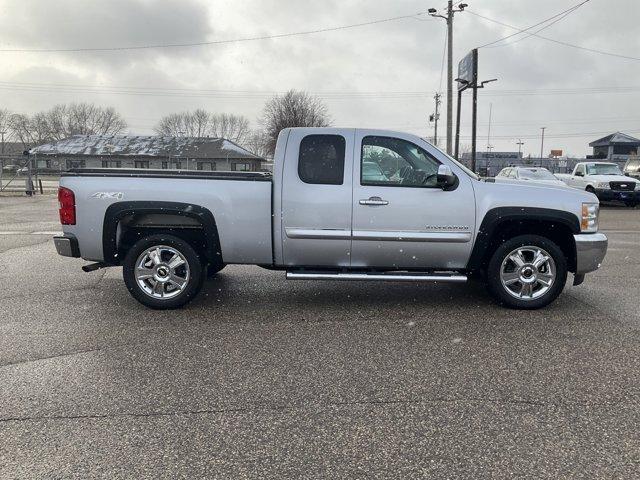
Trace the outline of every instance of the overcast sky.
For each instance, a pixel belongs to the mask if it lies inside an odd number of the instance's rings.
[[[339,30],[290,37],[194,47],[92,52],[0,52],[0,107],[29,114],[65,102],[86,101],[115,107],[130,124],[130,133],[149,134],[161,115],[197,108],[246,115],[255,127],[265,101],[271,95],[291,88],[310,91],[324,98],[335,126],[390,128],[428,136],[434,135],[427,116],[433,112],[433,93],[446,90],[446,71],[441,84],[445,21],[422,16]],[[337,27],[424,12],[428,7],[443,8],[446,0],[328,0],[311,2],[298,0],[0,0],[0,49],[58,49],[119,47],[226,40]],[[553,147],[578,156],[588,152],[588,142],[617,130],[640,136],[640,62],[572,48],[521,34],[506,40],[498,47],[479,50],[480,79],[499,78],[479,95],[479,150],[486,150],[490,103],[492,107],[491,143],[496,151],[515,151],[517,138],[524,140],[524,152],[539,155],[541,126],[546,126],[545,154]],[[640,3],[636,0],[592,0],[539,34],[547,37],[593,49],[640,58]],[[577,4],[580,0],[468,0],[469,11],[455,14],[454,65],[472,48],[514,33],[510,28],[480,18],[474,13],[524,29]],[[470,143],[471,92],[463,100],[463,143]],[[440,134],[445,132],[445,100],[443,96]]]

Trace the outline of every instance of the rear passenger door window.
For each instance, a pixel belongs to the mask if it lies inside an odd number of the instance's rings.
[[[304,182],[309,184],[342,185],[344,180],[345,146],[345,138],[339,135],[308,135],[301,140],[298,163],[298,174],[300,179]]]

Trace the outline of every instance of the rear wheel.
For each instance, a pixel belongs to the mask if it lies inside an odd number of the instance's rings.
[[[489,263],[487,274],[488,287],[493,296],[501,303],[513,308],[524,309],[536,309],[546,306],[556,299],[563,289],[566,281],[567,273],[567,262],[563,252],[555,243],[544,237],[536,235],[522,235],[506,241],[496,250]]]
[[[141,239],[130,248],[123,263],[123,277],[126,285],[132,296],[141,303],[151,308],[158,309],[169,309],[181,307],[191,300],[199,291],[202,286],[204,277],[202,264],[198,255],[189,243],[176,236],[162,234],[158,234]]]

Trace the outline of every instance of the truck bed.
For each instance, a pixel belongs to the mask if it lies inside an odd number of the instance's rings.
[[[105,251],[103,234],[109,221],[107,209],[115,204],[125,205],[133,211],[154,206],[161,210],[180,204],[185,211],[200,209],[210,212],[217,231],[224,261],[230,263],[269,264],[273,263],[272,234],[272,189],[271,174],[259,172],[223,172],[123,169],[75,169],[62,174],[59,186],[71,189],[75,196],[77,215],[76,225],[64,225],[63,231],[78,237],[80,253],[83,258],[95,261],[105,261]]]

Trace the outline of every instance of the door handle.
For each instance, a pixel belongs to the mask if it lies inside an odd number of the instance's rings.
[[[359,202],[360,205],[370,205],[377,206],[388,205],[389,203],[388,201],[384,200],[380,197],[376,196],[373,196],[368,199],[361,199]]]

